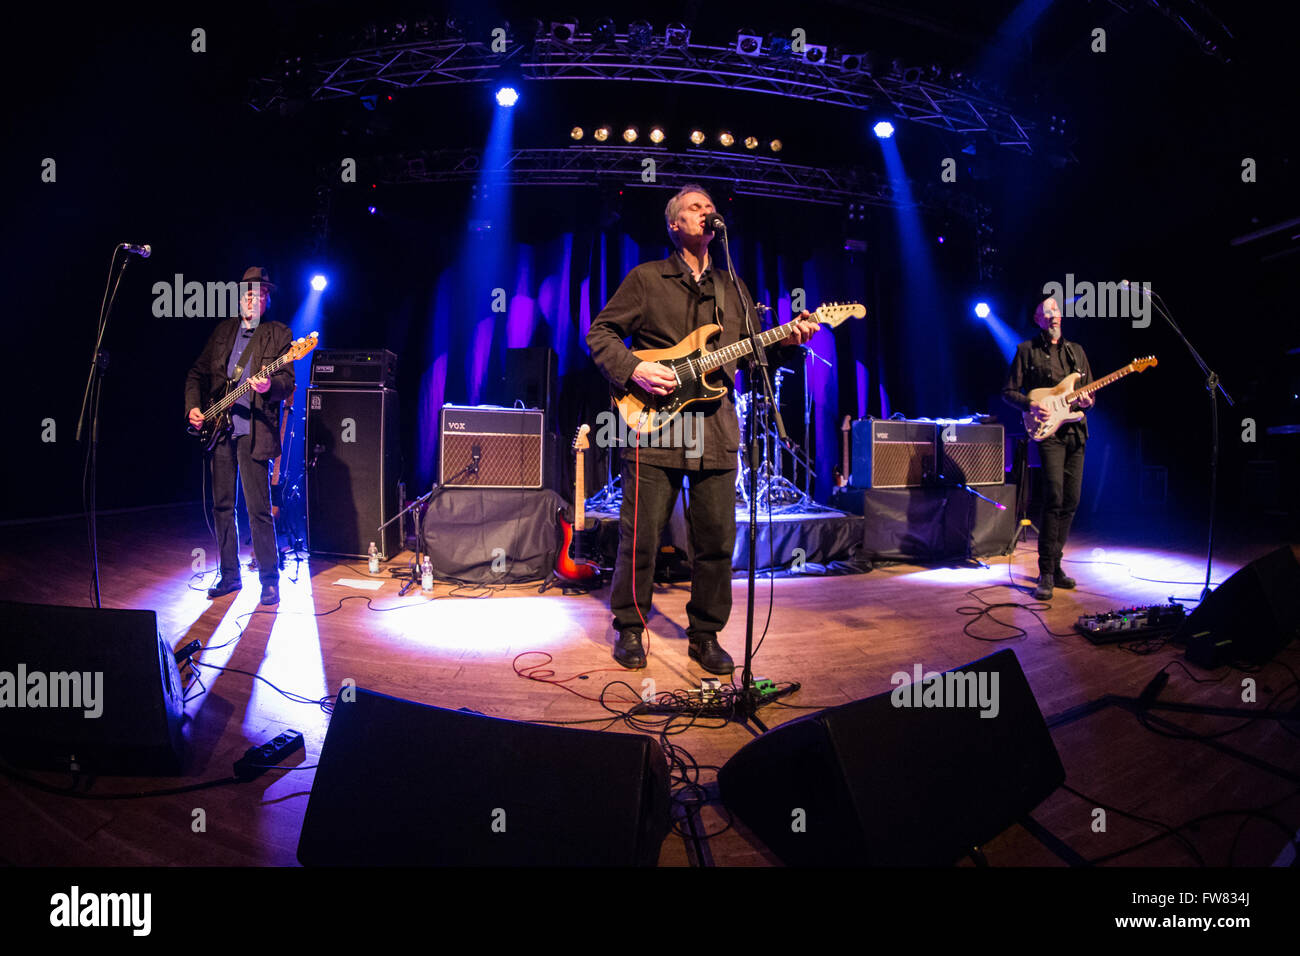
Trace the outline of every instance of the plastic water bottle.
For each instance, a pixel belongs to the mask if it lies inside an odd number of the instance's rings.
[[[422,574],[422,589],[431,593],[434,587],[433,576],[433,572],[430,557],[426,555],[423,559]]]
[[[377,574],[379,571],[379,556],[375,542],[370,542],[368,554],[369,554],[368,569],[370,574]]]

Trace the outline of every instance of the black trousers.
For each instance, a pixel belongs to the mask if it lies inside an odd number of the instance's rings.
[[[1045,502],[1040,528],[1039,547],[1039,574],[1056,574],[1059,570],[1063,551],[1080,498],[1086,440],[1080,428],[1071,424],[1038,445],[1042,467]]]
[[[239,544],[235,518],[236,481],[240,480],[251,527],[254,549],[261,582],[276,584],[279,579],[279,555],[275,530],[270,508],[269,462],[251,458],[252,439],[248,434],[234,439],[223,439],[212,452],[213,515],[220,553],[221,576],[239,577],[238,548]]]
[[[731,564],[736,535],[735,514],[735,469],[691,471],[662,468],[641,463],[638,495],[634,454],[626,453],[622,471],[623,498],[620,519],[620,541],[611,588],[611,605],[615,630],[643,630],[642,618],[649,619],[655,563],[663,527],[668,522],[684,476],[689,476],[687,519],[693,553],[691,595],[687,608],[689,636],[715,635],[726,625],[732,607]],[[633,546],[634,513],[636,518],[635,550]],[[635,589],[633,593],[633,564],[635,559]]]

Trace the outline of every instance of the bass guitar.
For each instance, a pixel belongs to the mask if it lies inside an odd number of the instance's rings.
[[[1027,396],[1045,410],[1040,416],[1028,410],[1023,413],[1023,422],[1030,438],[1038,443],[1054,434],[1064,423],[1078,421],[1083,418],[1083,412],[1071,408],[1074,402],[1133,372],[1141,372],[1158,364],[1156,357],[1150,356],[1140,359],[1135,359],[1127,365],[1081,388],[1074,388],[1081,374],[1073,371],[1052,388],[1040,388],[1031,390]]]
[[[589,448],[588,433],[591,426],[583,424],[578,431],[573,444],[576,465],[574,495],[574,521],[570,523],[561,511],[559,519],[563,535],[563,544],[558,556],[555,571],[562,580],[577,584],[590,584],[598,581],[601,573],[598,564],[583,555],[596,555],[595,531],[586,529],[585,506],[584,451]]]
[[[200,427],[188,426],[188,432],[197,437],[205,452],[210,452],[222,438],[229,434],[234,427],[230,412],[231,407],[251,390],[251,378],[272,375],[280,369],[310,353],[317,345],[319,333],[313,332],[308,336],[293,341],[286,353],[262,368],[256,375],[247,377],[239,384],[227,382],[220,397],[203,412],[203,422]]]
[[[718,400],[726,394],[727,387],[710,383],[705,376],[752,353],[752,342],[747,338],[713,352],[706,349],[706,341],[721,332],[720,325],[708,324],[699,328],[671,348],[633,351],[640,360],[662,364],[674,375],[677,384],[671,393],[661,396],[654,395],[634,383],[626,390],[614,389],[614,402],[624,423],[633,433],[648,434],[656,432],[693,403]],[[833,329],[849,318],[863,318],[867,311],[861,303],[830,303],[814,311],[809,320]],[[757,335],[759,346],[765,348],[784,340],[791,334],[793,321]]]

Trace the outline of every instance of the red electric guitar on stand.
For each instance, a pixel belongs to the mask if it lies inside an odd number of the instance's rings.
[[[563,535],[563,545],[558,556],[555,570],[556,576],[569,583],[583,585],[599,585],[601,570],[597,562],[586,556],[594,556],[598,554],[595,529],[587,529],[585,510],[584,451],[590,447],[587,435],[591,426],[583,424],[578,431],[573,444],[575,455],[574,519],[571,524],[560,512],[559,520]]]

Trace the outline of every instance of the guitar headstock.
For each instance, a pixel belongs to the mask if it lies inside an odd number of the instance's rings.
[[[290,361],[297,361],[314,349],[318,343],[318,333],[314,330],[310,335],[295,340],[291,345],[286,355]]]
[[[591,427],[587,424],[583,424],[578,428],[573,444],[573,448],[574,452],[587,450],[591,445],[587,437]]]
[[[847,432],[851,431],[852,423],[852,417],[849,415],[845,415],[844,419],[841,426],[841,432]]]
[[[1133,360],[1130,364],[1131,371],[1136,372],[1140,372],[1144,371],[1148,368],[1156,366],[1158,362],[1156,357],[1153,355],[1143,358]]]
[[[850,318],[863,318],[866,314],[865,305],[854,303],[830,303],[824,304],[813,313],[813,317],[819,324],[833,329]]]

